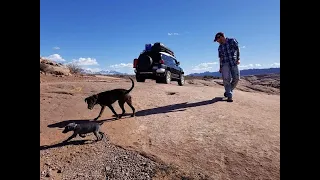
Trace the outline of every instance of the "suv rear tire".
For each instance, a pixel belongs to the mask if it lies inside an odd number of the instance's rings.
[[[183,86],[185,83],[184,75],[182,74],[180,74],[180,79],[178,80],[178,84],[179,86]]]
[[[166,71],[165,77],[164,80],[165,85],[166,84],[170,84],[171,82],[171,72],[170,71]]]
[[[136,76],[136,81],[139,82],[145,82],[145,78],[142,78],[138,76]]]
[[[163,79],[157,78],[156,81],[156,83],[163,83]]]

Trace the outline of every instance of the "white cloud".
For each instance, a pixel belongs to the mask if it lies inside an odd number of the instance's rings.
[[[245,68],[254,66],[252,65],[254,64],[249,64],[247,65],[239,65],[240,68]]]
[[[174,35],[181,35],[178,33],[168,33],[169,36]]]
[[[192,70],[197,71],[203,71],[208,70],[213,68],[213,65],[217,65],[219,63],[217,62],[209,62],[207,63],[201,63],[196,66],[194,66]]]
[[[78,59],[74,59],[71,63],[81,66],[97,65],[99,65],[95,58],[82,58],[82,57]]]
[[[242,46],[239,48],[243,49],[247,47],[246,46]]]
[[[253,68],[262,67],[262,65],[260,64],[250,64],[244,65],[240,64],[239,67],[239,69],[244,69]]]
[[[109,67],[110,69],[118,72],[130,74],[134,74],[133,64],[131,63],[121,63],[119,64],[110,65]]]
[[[273,63],[272,62],[271,67],[280,67],[280,63]]]
[[[59,50],[61,48],[59,47],[53,47],[54,50]]]
[[[94,72],[98,72],[102,70],[99,68],[84,68],[82,69],[88,70]]]
[[[53,54],[51,55],[50,55],[46,57],[43,58],[53,61],[60,62],[62,62],[66,60],[64,59],[58,54]]]
[[[128,64],[124,63],[122,63],[118,64],[112,65],[109,67],[117,69],[124,68],[133,68],[133,64],[131,63],[126,63]]]

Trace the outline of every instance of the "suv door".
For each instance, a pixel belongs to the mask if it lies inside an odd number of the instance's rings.
[[[168,68],[166,69],[171,71],[172,65],[172,61],[171,63],[170,57],[164,54],[161,54],[162,60],[164,60],[164,65],[168,66],[166,67]]]
[[[173,58],[164,54],[160,54],[162,55],[162,58],[165,62],[165,66],[166,64],[167,68],[171,73],[172,77],[176,78],[177,77],[179,76],[179,72],[178,68],[176,64],[176,60]]]
[[[177,78],[178,76],[179,78],[179,71],[178,67],[176,63],[176,59],[172,57],[168,57],[170,58],[171,66],[171,71],[173,75],[173,77]]]
[[[174,59],[174,67],[176,71],[176,73],[179,77],[180,75],[180,68],[178,64],[176,63],[178,62],[174,57],[173,61]]]

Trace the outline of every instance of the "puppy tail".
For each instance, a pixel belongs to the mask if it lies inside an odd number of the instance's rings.
[[[96,123],[100,124],[98,125],[102,125],[105,121],[101,121]]]
[[[128,90],[124,93],[127,94],[134,88],[134,81],[130,76],[129,79],[130,79],[132,83],[132,87]]]

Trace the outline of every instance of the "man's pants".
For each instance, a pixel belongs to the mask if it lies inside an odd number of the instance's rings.
[[[227,64],[223,64],[222,67],[221,71],[222,73],[223,82],[225,89],[226,96],[229,98],[232,98],[233,91],[236,86],[237,86],[238,82],[240,79],[240,72],[238,68],[238,66],[230,66],[229,63],[225,63]]]

